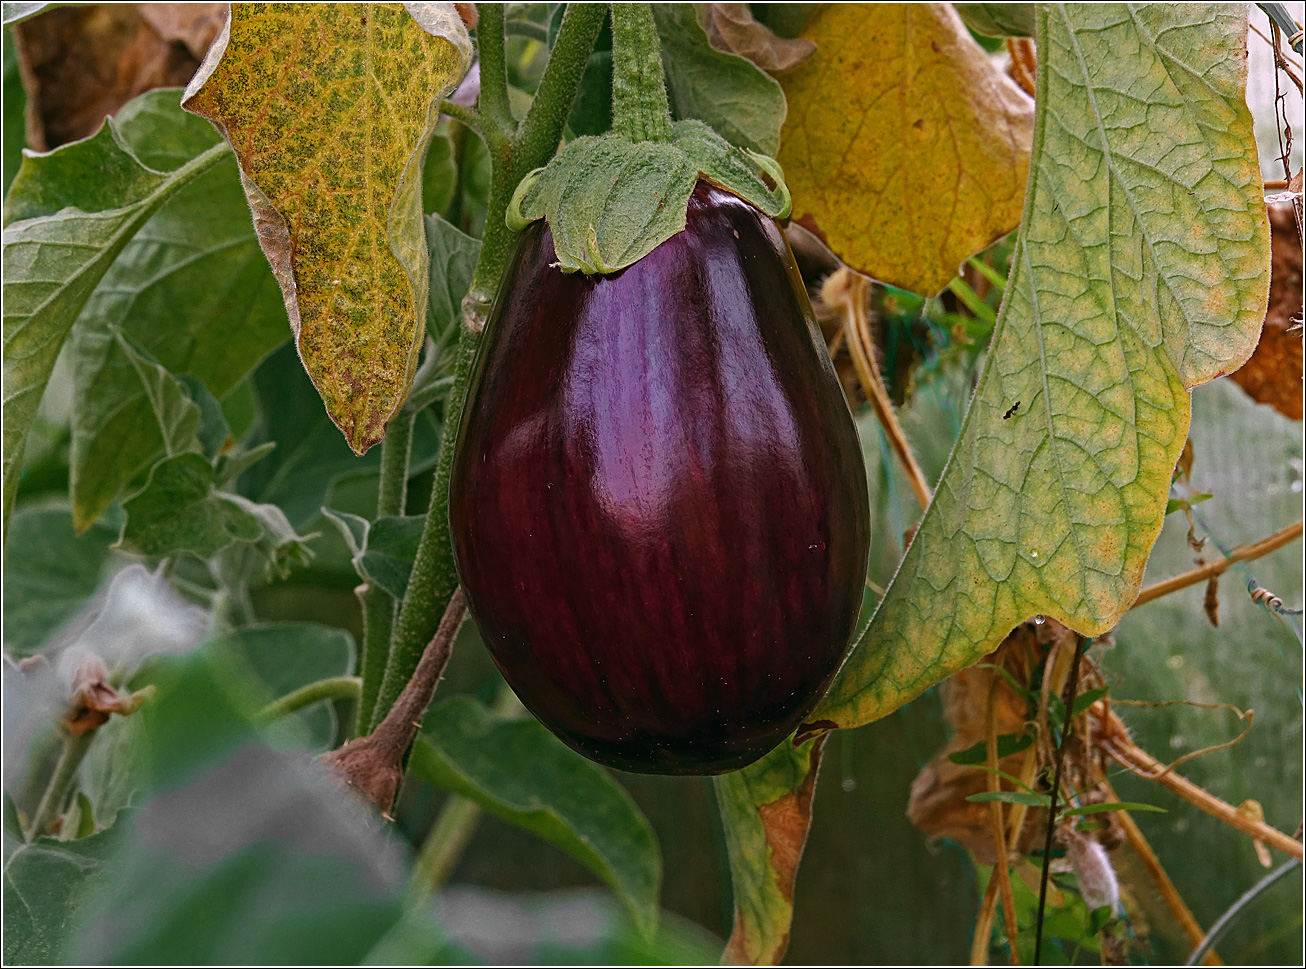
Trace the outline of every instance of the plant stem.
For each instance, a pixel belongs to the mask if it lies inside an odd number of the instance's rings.
[[[634,142],[647,141],[667,142],[672,138],[672,125],[659,42],[650,3],[619,3],[612,5],[613,60],[613,131]]]
[[[1043,923],[1050,872],[1050,855],[1055,827],[1058,796],[1060,789],[1065,754],[1073,726],[1073,719],[1069,714],[1073,709],[1078,687],[1078,674],[1086,640],[1077,634],[1075,650],[1070,671],[1065,707],[1067,712],[1056,754],[1055,767],[1044,848],[1038,907],[1035,926],[1036,930],[1034,954],[1034,965],[1040,964]]]
[[[359,668],[362,684],[353,724],[349,732],[350,736],[357,736],[360,731],[370,725],[375,704],[387,666],[396,609],[394,597],[373,583],[365,582],[356,589],[363,615],[363,640]],[[391,421],[381,445],[381,460],[376,519],[404,515],[412,436],[417,412],[403,406]]]
[[[480,116],[476,110],[455,102],[445,100],[440,103],[440,112],[456,120],[473,131],[479,134],[481,130]]]
[[[1171,913],[1194,946],[1199,945],[1206,934],[1202,929],[1135,821],[1129,811],[1121,810],[1116,815],[1131,849],[1144,867]],[[1120,803],[1120,798],[1108,781],[1103,778],[1101,782],[1109,800]],[[1204,957],[1207,965],[1218,966],[1224,964],[1214,951],[1208,951]]]
[[[316,681],[291,692],[270,703],[261,710],[257,716],[258,723],[269,724],[320,701],[351,698],[355,699],[359,698],[361,682],[359,677],[351,676],[339,676]]]
[[[474,802],[458,794],[450,793],[429,833],[415,862],[410,880],[409,891],[414,902],[439,893],[475,832],[482,809]]]
[[[50,825],[60,813],[77,770],[98,731],[92,730],[78,736],[65,734],[63,747],[53,773],[35,812],[27,833],[27,840],[32,841],[48,830]]]
[[[1264,877],[1235,901],[1231,907],[1218,919],[1202,942],[1195,950],[1185,965],[1190,966],[1197,965],[1207,951],[1213,947],[1228,930],[1244,908],[1280,879],[1300,866],[1302,862],[1297,859],[1292,859]]]
[[[1284,35],[1293,50],[1299,54],[1303,54],[1303,35],[1285,4],[1272,2],[1258,4]]]
[[[504,5],[500,3],[478,3],[477,43],[480,65],[480,90],[477,106],[477,112],[482,122],[484,137],[492,155],[497,155],[500,148],[509,141],[517,125],[512,117],[509,103],[505,46],[505,26]]]
[[[1099,723],[1096,738],[1102,751],[1141,778],[1159,783],[1205,812],[1271,847],[1299,860],[1303,859],[1303,843],[1264,822],[1255,820],[1221,799],[1171,770],[1132,742],[1124,725],[1114,713],[1110,713],[1105,724]]]
[[[1257,542],[1234,548],[1227,556],[1214,562],[1156,583],[1142,590],[1130,608],[1134,608],[1183,588],[1206,581],[1226,571],[1238,562],[1250,561],[1270,553],[1302,536],[1304,520],[1299,521]]]
[[[1017,946],[1018,927],[1009,870],[1009,851],[1005,834],[1002,803],[993,800],[990,804],[990,815],[995,854],[995,864],[991,877],[997,879],[1001,895],[1005,929],[1007,934],[1011,966],[1019,965]],[[986,745],[986,764],[990,768],[987,779],[988,790],[995,792],[1000,789],[1000,780],[996,772],[998,767],[996,723],[997,695],[1003,680],[995,675],[989,691]]]
[[[512,124],[509,116],[486,111],[486,97],[506,75],[503,60],[503,10],[495,4],[482,5],[478,34],[481,47],[482,95],[481,114],[493,167],[485,233],[469,293],[464,302],[464,322],[458,342],[453,384],[446,402],[441,449],[426,522],[417,551],[410,580],[395,623],[387,666],[369,724],[378,725],[408,682],[458,581],[452,555],[448,517],[448,496],[456,439],[479,335],[517,236],[504,223],[506,205],[522,176],[547,162],[557,147],[587,59],[608,12],[605,4],[573,3],[567,7],[548,65],[521,128],[495,126]]]

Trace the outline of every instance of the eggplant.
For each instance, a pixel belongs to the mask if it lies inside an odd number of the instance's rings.
[[[600,764],[643,773],[708,774],[745,767],[779,744],[815,706],[845,656],[860,607],[869,554],[869,502],[860,443],[791,253],[776,223],[743,200],[700,179],[688,205],[686,227],[632,266],[610,275],[565,274],[555,267],[551,233],[543,220],[528,226],[501,285],[473,371],[454,458],[449,511],[454,553],[469,608],[500,671],[525,706],[568,745]]]

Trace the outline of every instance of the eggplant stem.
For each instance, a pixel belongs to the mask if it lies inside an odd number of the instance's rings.
[[[650,141],[667,142],[672,141],[672,125],[658,35],[650,3],[620,3],[611,5],[613,42],[613,130],[634,142]]]

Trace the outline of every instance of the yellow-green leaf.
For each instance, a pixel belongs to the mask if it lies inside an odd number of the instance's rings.
[[[990,62],[949,4],[825,4],[801,34],[818,45],[815,55],[780,80],[790,105],[779,156],[793,200],[793,217],[818,233],[847,264],[882,281],[929,296],[941,292],[967,257],[1018,225],[1027,173],[1033,114],[1031,100]]]
[[[811,821],[812,800],[824,737],[794,748],[788,740],[752,766],[714,778],[730,863],[735,901],[734,926],[723,961],[736,964],[768,965],[778,963],[787,948],[792,918],[794,881]]]
[[[301,358],[331,416],[360,455],[384,436],[385,426],[407,395],[424,331],[428,281],[421,204],[422,163],[437,119],[437,101],[457,84],[470,63],[470,41],[452,4],[236,4],[225,29],[185,94],[184,107],[217,123],[238,156],[260,243],[280,284]]]
[[[1014,625],[1036,614],[1048,615],[1088,636],[1112,628],[1136,598],[1147,557],[1162,526],[1171,476],[1189,430],[1191,387],[1238,368],[1254,349],[1268,299],[1269,235],[1251,118],[1244,99],[1246,14],[1242,7],[1197,4],[1141,6],[1080,4],[1039,8],[1037,106],[1031,180],[1010,279],[985,367],[960,436],[930,507],[876,614],[808,726],[847,727],[876,719],[994,648]]]

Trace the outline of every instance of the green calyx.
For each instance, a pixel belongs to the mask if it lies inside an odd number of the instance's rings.
[[[701,177],[746,200],[771,217],[787,217],[792,203],[779,166],[774,160],[733,146],[700,120],[685,120],[674,123],[670,141],[633,141],[614,133],[579,138],[565,146],[546,167],[526,174],[507,207],[506,223],[516,231],[543,217],[552,231],[557,263],[564,272],[611,274],[631,265],[686,227],[687,202]],[[769,176],[776,186],[772,189],[763,176]]]
[[[732,145],[701,120],[671,121],[658,35],[648,3],[611,4],[613,35],[613,130],[606,135],[581,137],[565,146],[545,167],[528,173],[519,183],[506,209],[505,223],[516,232],[538,219],[546,219],[553,235],[558,266],[565,272],[608,274],[624,269],[685,228],[688,201],[700,177],[746,200],[771,217],[782,218],[790,213],[790,197],[779,165],[772,159]]]

